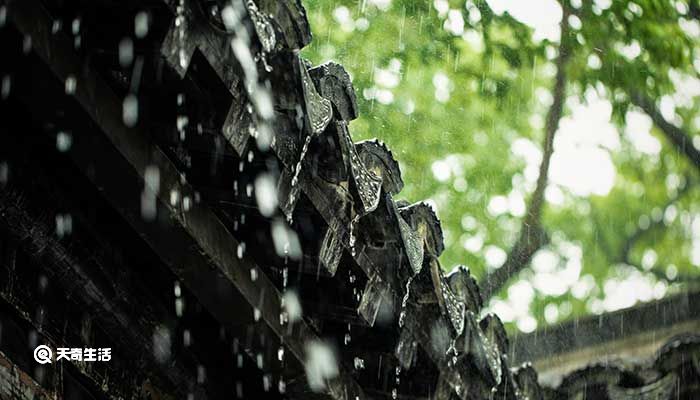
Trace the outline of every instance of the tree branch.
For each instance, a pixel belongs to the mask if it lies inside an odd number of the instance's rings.
[[[685,133],[682,129],[667,121],[656,107],[653,100],[639,92],[632,90],[628,92],[632,103],[643,110],[647,114],[666,137],[676,148],[678,151],[683,153],[694,166],[700,170],[700,151],[695,148],[689,135]]]
[[[700,5],[697,0],[691,0],[688,5],[688,16],[694,19],[699,20],[700,20]]]
[[[549,239],[544,229],[541,225],[541,215],[544,202],[544,195],[548,180],[548,172],[553,149],[554,136],[559,126],[559,122],[562,116],[565,99],[566,79],[566,66],[570,57],[568,33],[569,32],[568,17],[571,11],[562,3],[563,14],[560,24],[560,36],[559,53],[555,62],[556,68],[555,82],[552,90],[553,96],[553,101],[548,111],[545,128],[545,135],[543,143],[543,154],[535,190],[530,199],[518,239],[511,249],[503,265],[485,276],[480,284],[482,296],[486,301],[497,292],[515,275],[527,266],[536,252],[543,246],[549,243]]]
[[[640,264],[631,259],[631,253],[636,243],[646,235],[655,230],[664,227],[663,219],[651,222],[649,226],[645,228],[639,227],[625,240],[618,257],[615,261],[632,266],[641,271],[645,271],[654,274],[657,278],[667,280],[666,276],[655,265],[648,269],[643,268]],[[665,215],[667,210],[676,203],[694,187],[694,183],[688,179],[684,187],[679,190],[676,194],[667,201],[663,208],[662,215]],[[696,281],[699,278],[687,276],[679,280]]]

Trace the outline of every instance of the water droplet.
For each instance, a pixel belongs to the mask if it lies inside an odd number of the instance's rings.
[[[337,377],[339,373],[338,363],[334,353],[330,347],[325,343],[318,341],[308,341],[305,346],[306,353],[305,370],[308,384],[312,391],[317,392],[321,392],[326,390],[326,381]]]
[[[205,366],[199,365],[197,367],[197,383],[201,384],[204,383],[204,382],[206,378],[206,371],[204,367]]]
[[[0,95],[3,100],[8,98],[7,97],[9,96],[11,89],[11,79],[10,75],[4,75],[2,79],[2,82],[0,90]]]
[[[302,164],[307,152],[312,136],[308,135],[305,140],[299,159],[295,167],[294,173],[293,177],[291,181],[291,186],[289,196],[287,203],[290,209],[287,212],[287,219],[290,224],[292,223],[292,217],[294,206],[298,197],[299,188],[298,185],[299,176],[302,168]]]
[[[180,140],[183,141],[185,140],[186,134],[185,128],[189,125],[189,120],[187,116],[183,115],[178,115],[176,121],[176,125],[178,133],[179,131]]]
[[[362,370],[365,368],[364,361],[362,358],[356,357],[354,359],[354,368],[357,370]]]
[[[406,310],[407,304],[410,294],[410,288],[413,278],[414,277],[410,277],[407,282],[406,285],[406,289],[405,294],[402,300],[401,310],[399,318],[399,327],[403,327],[406,314]]]
[[[277,353],[278,360],[281,362],[285,359],[284,358],[285,351],[283,346],[280,346]]]
[[[122,109],[122,117],[124,124],[128,127],[132,127],[137,124],[139,115],[138,110],[138,99],[136,95],[132,94],[128,94],[123,100]]]
[[[73,35],[77,35],[80,31],[81,26],[81,22],[80,18],[75,18],[72,22],[71,28],[72,26],[72,31]]]
[[[134,21],[134,33],[137,38],[144,38],[148,34],[149,28],[149,15],[145,11],[141,11],[136,14]]]
[[[67,152],[71,148],[72,142],[72,136],[69,132],[59,131],[56,137],[56,147],[59,152]]]
[[[73,95],[74,94],[76,89],[77,83],[76,77],[74,75],[70,75],[66,78],[65,83],[65,93],[69,95]]]
[[[125,68],[131,65],[134,55],[134,49],[133,42],[130,38],[126,37],[121,40],[119,44],[119,52],[118,50],[119,58],[119,62],[122,67]]]
[[[28,55],[32,48],[32,40],[31,36],[27,35],[25,35],[23,41],[23,53]]]
[[[181,317],[183,315],[184,305],[184,300],[181,298],[177,298],[175,301],[175,309],[177,317]]]
[[[154,332],[152,337],[153,347],[153,352],[154,356],[159,363],[166,363],[170,359],[171,349],[171,337],[170,332],[168,328],[164,326],[159,326]]]
[[[180,49],[179,54],[179,63],[182,68],[186,68],[187,66],[187,57],[185,52],[184,49]]]
[[[263,377],[263,388],[265,392],[269,392],[271,384],[271,378],[269,374],[265,374]]]
[[[170,192],[170,205],[174,207],[178,205],[180,198],[179,193],[176,189],[172,189]]]
[[[7,162],[2,161],[4,162],[0,162],[0,184],[4,185],[5,184],[7,183],[9,176],[9,167],[7,163]]]
[[[55,218],[56,228],[56,233],[59,238],[66,236],[72,233],[72,218],[70,214],[57,214]]]
[[[257,307],[255,308],[254,309],[254,321],[259,321],[261,317],[261,312]]]
[[[284,294],[282,300],[282,305],[288,316],[289,320],[293,323],[301,319],[302,315],[302,307],[298,297],[296,293],[291,290],[287,290]]]
[[[54,20],[52,24],[51,32],[54,34],[58,33],[61,29],[62,25],[62,21],[60,20]]]

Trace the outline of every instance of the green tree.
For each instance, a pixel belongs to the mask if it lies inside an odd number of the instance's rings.
[[[445,268],[464,263],[479,277],[494,311],[526,332],[546,322],[598,312],[696,286],[700,272],[700,195],[695,183],[700,178],[698,94],[683,85],[698,85],[700,62],[695,54],[700,32],[698,4],[657,0],[617,1],[567,1],[553,5],[560,11],[557,36],[539,40],[534,29],[487,1],[340,0],[304,0],[316,36],[304,55],[316,64],[331,59],[341,62],[352,75],[360,103],[361,117],[350,125],[355,140],[377,137],[387,143],[400,163],[406,186],[401,196],[412,202],[428,198],[437,209],[445,230],[446,250],[440,261]],[[561,179],[567,155],[577,154],[577,141],[590,141],[585,134],[576,136],[571,132],[580,130],[580,109],[591,115],[600,107],[602,130],[590,133],[599,142],[587,144],[590,152],[612,163],[607,190],[580,190]],[[632,282],[645,288],[635,297],[615,299],[611,292]],[[597,164],[573,166],[595,181]]]

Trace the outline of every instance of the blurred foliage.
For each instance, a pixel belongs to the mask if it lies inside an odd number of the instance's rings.
[[[533,29],[506,12],[496,13],[484,0],[304,0],[315,38],[303,55],[317,64],[333,59],[343,64],[353,78],[361,110],[360,118],[350,124],[355,141],[376,137],[387,143],[400,163],[406,185],[400,196],[410,201],[429,199],[436,207],[445,232],[446,250],[440,261],[447,270],[458,264],[466,264],[478,278],[501,264],[518,235],[528,196],[534,189],[546,114],[550,104],[558,43],[534,38]],[[648,290],[637,295],[637,300],[646,300],[676,291],[695,289],[700,275],[700,171],[654,127],[650,133],[661,146],[659,152],[642,152],[632,139],[640,125],[627,123],[642,112],[630,104],[630,92],[640,93],[657,103],[672,122],[686,131],[690,143],[700,148],[699,96],[686,86],[698,87],[700,16],[694,2],[651,0],[577,1],[564,2],[569,11],[571,57],[568,61],[565,118],[570,117],[572,107],[595,100],[609,102],[612,146],[602,146],[615,166],[614,186],[604,195],[577,193],[565,185],[550,182],[542,221],[553,242],[534,257],[532,268],[526,269],[491,304],[505,321],[517,322],[521,330],[533,330],[532,316],[539,325],[612,309],[626,301],[613,298],[642,284]],[[555,156],[558,142],[568,125],[562,125],[555,139]],[[589,166],[580,164],[578,174],[585,174]],[[524,153],[522,147],[536,149]]]

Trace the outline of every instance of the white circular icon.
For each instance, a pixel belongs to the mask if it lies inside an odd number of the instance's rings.
[[[40,364],[44,364],[51,363],[52,355],[52,349],[45,345],[40,345],[35,348],[34,353],[34,358],[36,362]]]

